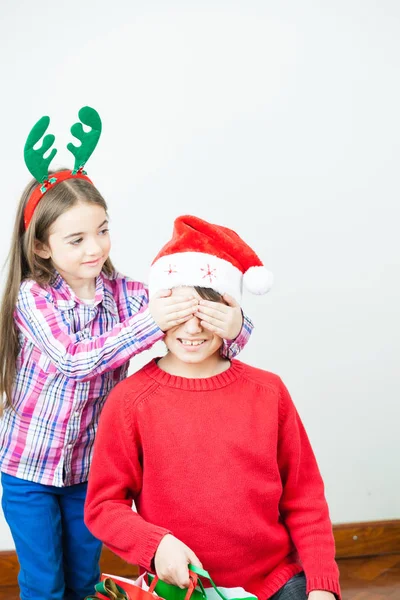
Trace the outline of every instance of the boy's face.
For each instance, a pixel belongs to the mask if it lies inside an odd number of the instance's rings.
[[[211,356],[219,359],[219,350],[223,342],[222,338],[215,334],[203,328],[199,318],[194,316],[187,321],[169,330],[165,333],[164,342],[172,356],[183,363],[197,364],[212,360]],[[172,290],[172,295],[177,297],[179,295],[187,297],[188,292],[200,300],[200,297],[194,288],[186,287],[177,287]]]

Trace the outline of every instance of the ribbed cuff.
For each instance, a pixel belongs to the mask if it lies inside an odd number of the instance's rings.
[[[324,591],[328,591],[336,595],[339,600],[341,600],[341,594],[340,587],[338,579],[331,578],[325,577],[312,577],[310,578],[306,577],[307,583],[307,590],[306,588],[307,595],[312,591],[320,590]]]
[[[152,572],[153,570],[152,561],[162,538],[166,535],[171,533],[170,531],[161,527],[156,527],[156,526],[150,530],[149,534],[146,538],[141,540],[140,546],[142,550],[136,559],[140,566],[146,570]],[[135,562],[133,560],[133,565]]]

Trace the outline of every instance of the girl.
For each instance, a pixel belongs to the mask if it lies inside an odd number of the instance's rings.
[[[89,481],[85,519],[90,530],[127,561],[157,573],[163,581],[183,587],[189,586],[188,562],[208,570],[216,585],[227,587],[241,586],[262,600],[328,600],[340,595],[333,536],[321,476],[306,433],[287,390],[279,376],[221,356],[219,351],[223,342],[220,336],[204,327],[205,318],[220,310],[225,292],[240,300],[242,283],[255,293],[268,290],[268,276],[257,256],[234,232],[189,216],[176,219],[173,238],[162,250],[151,268],[149,285],[150,297],[165,286],[165,264],[174,263],[176,272],[173,294],[177,299],[192,293],[199,299],[199,310],[190,319],[168,330],[164,339],[168,352],[160,359],[152,361],[113,390],[101,419]],[[209,289],[204,288],[203,268],[209,273]],[[137,513],[131,510],[132,499],[136,503]]]
[[[87,135],[75,124],[71,130],[83,143],[79,148],[71,147],[76,159],[74,169],[48,173],[49,159],[42,158],[55,138],[45,136],[41,150],[32,149],[47,128],[48,118],[41,119],[32,130],[25,148],[25,160],[35,178],[24,191],[18,208],[9,258],[9,269],[0,315],[0,393],[6,400],[0,426],[0,464],[3,491],[2,506],[13,536],[20,565],[19,581],[22,599],[81,599],[91,592],[99,574],[98,561],[102,544],[89,533],[83,522],[83,510],[94,439],[101,410],[110,391],[127,373],[129,359],[161,339],[169,328],[186,321],[197,309],[198,301],[190,294],[178,299],[163,291],[148,302],[147,287],[115,272],[109,256],[110,242],[106,202],[81,169],[97,142],[101,123],[96,111],[87,107],[79,112],[81,121],[93,128]],[[238,303],[228,299],[229,305],[213,319],[208,319],[204,326],[236,341],[224,343],[223,353],[228,356],[238,353],[251,333],[251,324],[242,315]]]

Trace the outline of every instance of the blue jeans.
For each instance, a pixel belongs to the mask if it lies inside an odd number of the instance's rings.
[[[278,592],[271,597],[271,600],[307,600],[306,587],[306,581],[304,573],[299,573],[291,578]]]
[[[94,585],[98,582],[100,573],[98,563],[101,550],[101,542],[94,538],[84,524],[83,514],[87,483],[61,488],[38,484],[2,473],[1,478],[3,490],[2,505],[5,517],[13,537],[20,566],[18,580],[22,600],[82,600],[88,595],[94,593]]]

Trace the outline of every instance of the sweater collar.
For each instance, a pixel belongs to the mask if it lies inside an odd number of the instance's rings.
[[[222,388],[236,381],[241,374],[243,369],[243,364],[237,360],[232,360],[230,366],[226,371],[208,378],[187,378],[169,374],[164,371],[158,366],[157,362],[160,358],[155,358],[143,368],[146,374],[163,386],[185,390],[198,391],[208,391]]]

